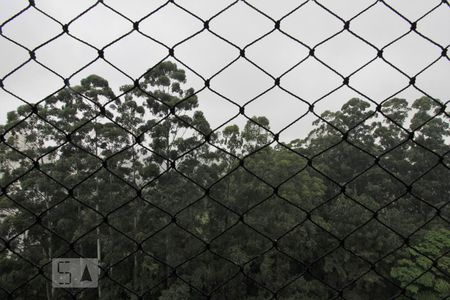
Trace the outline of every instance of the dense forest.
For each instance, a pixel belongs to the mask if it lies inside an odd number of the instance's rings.
[[[94,74],[84,79],[79,85],[64,89],[34,106],[24,105],[8,113],[6,122],[0,129],[0,299],[61,299],[70,299],[70,293],[78,294],[77,299],[329,299],[444,299],[450,295],[450,117],[443,103],[425,96],[414,101],[394,97],[376,106],[358,98],[348,100],[339,111],[322,113],[306,138],[283,143],[270,129],[269,120],[263,116],[251,116],[243,128],[230,123],[214,131],[199,108],[194,89],[186,89],[187,74],[174,63],[164,62],[147,72],[138,84],[121,86],[120,95],[115,94],[106,80]],[[101,270],[99,289],[73,290],[51,289],[51,258],[80,257],[99,257]]]

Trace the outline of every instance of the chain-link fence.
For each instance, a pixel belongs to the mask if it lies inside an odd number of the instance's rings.
[[[420,80],[424,74],[433,74],[436,65],[448,66],[448,45],[420,30],[421,23],[434,18],[436,13],[448,14],[448,1],[437,1],[417,18],[408,17],[389,1],[372,1],[347,18],[335,11],[327,1],[299,1],[279,18],[274,18],[254,1],[237,1],[226,3],[209,18],[200,17],[185,1],[166,1],[137,20],[129,17],[105,0],[95,2],[67,22],[60,21],[42,8],[39,1],[31,1],[0,24],[1,40],[26,51],[30,56],[1,76],[0,86],[5,95],[20,101],[20,106],[8,113],[0,132],[0,299],[447,299],[450,295],[450,154],[449,101],[433,95],[433,89],[422,88]],[[237,53],[210,76],[204,76],[187,60],[179,57],[178,49],[207,31]],[[136,77],[108,59],[108,50],[136,32],[166,52],[156,63],[141,62],[146,71]],[[55,288],[52,284],[52,258],[98,258],[100,270],[97,288]],[[281,35],[307,53],[276,76],[247,54],[258,42],[276,34]],[[94,50],[97,55],[65,77],[39,58],[39,51],[67,36]],[[243,60],[269,79],[270,83],[246,102],[214,87],[216,79]],[[269,29],[241,46],[224,34],[215,31],[214,24],[239,5],[271,24]],[[101,47],[72,33],[73,27],[83,22],[90,13],[101,8],[128,24],[129,30]],[[169,6],[202,25],[197,31],[170,45],[142,29],[143,25]],[[306,108],[279,130],[271,130],[269,118],[249,114],[247,109],[275,89],[280,90]],[[29,64],[38,64],[60,81],[54,92],[33,102],[9,87],[9,79]],[[357,39],[374,54],[349,72],[343,72],[335,63],[318,55],[319,50],[344,35]],[[284,29],[284,25],[311,6],[341,27],[314,44]],[[413,34],[438,54],[412,75],[385,54]],[[372,97],[353,79],[376,63],[388,65],[405,83],[384,97]],[[327,77],[336,76],[339,82],[316,97],[306,97],[283,83],[287,77],[312,61],[329,73],[313,89],[323,89]],[[378,46],[371,42],[370,36],[358,33],[359,22],[375,10],[383,10],[409,29]],[[27,12],[39,15],[60,28],[57,33],[32,48],[7,33]],[[205,90],[237,111],[217,127],[213,127],[198,105]],[[90,75],[75,83],[77,76],[97,62],[103,62],[129,81],[116,92],[102,76]],[[297,123],[311,116],[316,120],[307,137],[286,141],[281,136]],[[354,95],[340,110],[319,112],[319,108],[344,87]],[[417,99],[403,99],[400,94],[410,88],[422,95]],[[202,82],[198,89],[186,88],[193,75]],[[273,98],[269,109],[280,110],[284,102]],[[242,117],[246,125],[239,127],[233,123]],[[376,85],[375,79],[369,76],[366,83]],[[297,78],[298,86],[308,79]],[[214,57],[222,53],[206,53]]]

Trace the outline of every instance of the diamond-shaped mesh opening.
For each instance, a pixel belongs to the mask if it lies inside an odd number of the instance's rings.
[[[270,240],[249,227],[249,226],[239,222],[219,237],[211,244],[211,248],[214,253],[218,254],[227,259],[241,266],[242,266],[259,256],[259,254],[270,248],[271,246]],[[238,231],[240,235],[237,235]]]
[[[354,200],[344,196],[339,196],[339,197],[325,203],[316,209],[312,214],[312,221],[319,224],[324,221],[331,228],[327,228],[328,231],[341,239],[345,238],[354,231],[358,229],[371,219],[372,215],[366,208],[361,205],[358,205],[357,199]],[[350,216],[355,219],[352,223],[344,221]]]
[[[8,189],[11,193],[11,199],[15,202],[19,203],[26,209],[32,211],[37,214],[44,212],[65,199],[67,197],[67,193],[65,189],[54,181],[49,177],[37,170],[33,169],[29,172],[28,172],[18,180],[11,184]],[[23,186],[28,186],[28,189],[23,189]]]
[[[56,136],[49,136],[48,139],[52,139],[62,144],[66,140],[68,135],[73,138],[73,142],[77,142],[79,146],[83,144],[81,142],[83,139],[85,133],[86,135],[93,126],[88,122],[94,119],[100,112],[99,108],[92,99],[86,97],[81,94],[86,92],[86,88],[82,88],[79,85],[72,90],[66,88],[48,97],[37,105],[39,116],[48,123],[47,127],[53,126],[55,129],[59,129],[61,131],[60,135],[65,135],[64,137]],[[61,116],[65,116],[62,121]]]
[[[142,294],[147,291],[158,285],[166,276],[163,271],[164,271],[165,265],[160,263],[156,260],[141,251],[137,251],[129,254],[129,255],[104,268],[108,270],[109,279],[110,278],[125,288],[138,294]],[[116,270],[120,270],[120,272],[114,271]],[[142,279],[146,278],[146,280]]]
[[[15,69],[19,65],[25,62],[29,59],[29,55],[27,51],[16,45],[12,42],[8,41],[6,38],[0,37],[0,54],[10,57],[10,59],[3,61],[0,76],[4,76]]]
[[[282,21],[282,31],[312,48],[324,40],[334,35],[340,31],[342,27],[342,23],[338,19],[315,3],[313,2],[308,2],[308,3],[296,10],[285,19]],[[314,34],[307,29],[312,26],[317,27],[317,31]]]
[[[177,47],[177,56],[180,60],[188,62],[189,67],[196,71],[202,76],[208,78],[218,72],[234,60],[240,54],[237,50],[212,33],[207,31],[202,31],[201,33],[189,39],[185,42]],[[220,52],[220,57],[214,54]],[[207,99],[210,97],[201,97],[201,99]]]
[[[264,287],[269,289],[271,291],[277,291],[294,279],[298,277],[304,273],[305,269],[303,264],[276,250],[277,249],[273,249],[252,261],[246,265],[245,271],[249,273],[249,276]],[[275,266],[277,266],[277,272],[271,273],[271,276],[267,276],[267,269],[271,269]],[[253,271],[255,265],[259,265],[259,268]]]
[[[373,45],[379,48],[383,48],[397,38],[407,33],[410,29],[407,23],[402,21],[394,12],[381,2],[377,2],[377,4],[357,17],[356,19],[352,21],[352,31]],[[383,22],[378,22],[379,18],[383,18]]]
[[[318,206],[328,200],[323,189],[323,181],[318,178],[311,178],[310,175],[316,172],[308,170],[309,171],[303,171],[292,176],[281,185],[279,189],[278,195],[282,198],[302,209],[308,211],[310,211]],[[330,191],[337,191],[336,187],[331,188],[332,183],[330,181]]]
[[[61,29],[59,25],[51,19],[40,12],[33,8],[29,8],[23,12],[15,19],[10,21],[3,29],[4,36],[20,44],[28,49],[33,49],[41,45],[50,40],[61,32]],[[20,21],[21,26],[15,25]],[[41,26],[35,26],[36,23]]]
[[[135,194],[132,186],[125,184],[123,180],[108,170],[103,168],[97,172],[75,188],[74,192],[76,195],[77,199],[83,203],[93,207],[97,205],[99,210],[105,213],[108,213],[114,210],[135,198]],[[108,186],[107,190],[101,194],[97,186]]]
[[[182,264],[196,256],[204,249],[203,243],[193,234],[175,224],[171,224],[147,239],[142,245],[145,252],[150,254],[157,259],[167,265],[174,268]]]
[[[202,197],[205,193],[198,186],[173,169],[170,169],[165,172],[155,180],[146,185],[142,192],[143,199],[167,212],[174,214],[191,204]],[[184,187],[181,189],[178,187]]]
[[[275,196],[268,199],[251,210],[246,216],[246,222],[251,226],[268,236],[272,239],[276,239],[284,233],[287,232],[300,222],[305,218],[305,213],[299,209],[278,197]],[[269,210],[277,213],[270,216],[264,215],[264,212]]]
[[[21,246],[21,241],[23,238],[23,233],[35,224],[36,218],[34,214],[24,205],[21,206],[20,199],[16,200],[9,197],[2,197],[2,203],[4,207],[5,212],[2,216],[2,222],[5,226],[2,237],[7,243],[8,248],[4,250],[6,251],[13,250]],[[23,222],[17,223],[14,222],[14,217],[19,215]]]
[[[117,67],[113,66],[104,59],[98,59],[98,56],[96,60],[80,68],[70,79],[69,84],[74,85],[70,88],[78,95],[95,102],[97,98],[101,99],[101,103],[104,104],[114,98],[114,89],[112,94],[108,88],[120,82],[123,84],[129,84],[133,81]],[[107,57],[107,49],[103,52],[106,59]],[[103,93],[98,93],[97,97],[95,91],[103,91]],[[79,83],[83,88],[77,88]]]
[[[412,194],[420,199],[425,202],[438,208],[446,204],[445,198],[449,196],[450,190],[450,185],[446,182],[440,182],[440,178],[448,178],[450,170],[442,165],[438,165],[420,179],[414,183]]]
[[[124,128],[110,122],[107,122],[108,119],[103,117],[96,117],[96,118],[75,132],[73,134],[70,138],[77,147],[82,151],[102,160],[108,160],[114,169],[114,155],[123,153],[126,148],[128,148],[129,134]]]
[[[342,142],[323,154],[314,159],[318,169],[337,182],[344,184],[350,181],[364,171],[373,164],[373,158],[363,151],[353,146],[346,142]],[[339,161],[344,162],[344,167],[341,168],[334,168],[333,161]],[[353,167],[345,167],[351,165]]]
[[[201,22],[189,14],[175,5],[169,3],[141,22],[140,27],[140,31],[154,39],[155,39],[167,46],[171,47],[183,41],[202,29]],[[173,22],[165,22],[169,19],[176,20]],[[165,24],[165,26],[160,26],[160,24]]]
[[[22,258],[18,257],[11,253],[6,253],[10,260],[10,264],[7,266],[9,270],[16,270],[16,276],[11,278],[4,278],[2,282],[4,283],[3,291],[8,295],[12,294],[14,297],[18,297],[23,293],[27,294],[27,288],[22,289],[22,287],[30,287],[29,283],[35,278],[39,275],[38,268],[30,262]]]
[[[305,221],[300,223],[283,237],[279,239],[279,249],[293,258],[306,265],[312,265],[322,257],[335,250],[339,245],[339,240],[330,234],[328,231],[330,224],[323,219],[315,219],[314,223],[310,220]],[[302,251],[298,251],[298,249],[302,249]],[[306,273],[305,276],[309,276]]]
[[[382,208],[401,196],[404,195],[405,190],[404,186],[401,182],[378,166],[376,166],[363,173],[347,185],[348,189],[347,193],[350,196],[365,206],[374,211]],[[375,182],[380,183],[380,186],[374,184]]]
[[[43,225],[45,226],[60,238],[70,242],[83,237],[83,236],[102,224],[102,217],[91,208],[81,203],[74,198],[66,198],[64,201],[54,206],[43,215],[42,220]],[[60,219],[58,216],[67,212],[72,212],[71,218]],[[72,222],[79,222],[83,224],[83,226],[79,228],[70,227]]]
[[[105,51],[108,61],[110,62],[134,78],[138,78],[143,74],[151,67],[157,64],[167,56],[167,50],[161,45],[136,32],[133,32],[112,45]],[[126,51],[131,56],[127,57],[120,55]],[[141,62],[145,61],[145,63]]]
[[[139,187],[143,187],[150,182],[154,180],[162,173],[159,169],[157,164],[149,162],[153,154],[151,150],[140,145],[136,144],[116,153],[108,159],[108,170],[114,174],[120,180],[122,180],[132,187],[134,188]],[[127,162],[125,167],[122,162]],[[129,173],[131,169],[133,172]]]
[[[339,112],[333,113],[324,112],[320,115],[328,122],[328,124],[341,133],[348,135],[347,141],[348,141],[355,145],[367,143],[367,132],[373,131],[373,123],[375,115],[375,105],[364,98],[355,97],[357,98],[352,98],[346,103],[342,105]],[[317,112],[320,112],[322,107],[326,107],[331,104],[334,99],[342,94],[346,93],[345,88],[342,88],[336,91],[337,95],[332,94],[320,100],[318,104]]]
[[[433,32],[432,29],[436,26],[440,26],[442,25],[447,26],[449,17],[449,12],[445,2],[441,2],[443,3],[436,9],[431,12],[426,18],[422,19],[420,23],[419,32],[423,34],[431,39],[437,43],[441,45],[448,45],[450,41],[448,35],[442,32]],[[440,22],[436,19],[441,19],[439,18],[442,17],[443,22]]]
[[[21,67],[5,79],[4,82],[5,90],[14,95],[25,102],[32,103],[36,103],[42,100],[48,96],[60,90],[64,85],[63,80],[50,71],[34,61],[28,61],[25,65],[21,65]],[[24,84],[28,86],[27,90],[22,88]]]
[[[350,85],[371,99],[378,103],[392,96],[400,91],[408,85],[408,79],[394,68],[381,60],[377,59],[352,76],[350,80]],[[357,88],[362,84],[360,83],[368,80],[371,80],[372,84],[364,88]]]
[[[390,62],[410,76],[413,76],[421,71],[436,60],[440,58],[442,50],[438,47],[415,33],[411,33],[405,36],[404,36],[397,42],[385,48],[384,53],[386,60]],[[407,62],[414,58],[416,62],[413,67]],[[420,53],[428,53],[428,56],[420,55]]]
[[[406,295],[410,297],[415,297],[444,298],[448,293],[448,283],[449,278],[448,267],[444,265],[448,262],[448,253],[449,245],[447,240],[450,233],[448,229],[442,226],[442,222],[434,221],[425,226],[412,237],[407,247],[403,248],[399,253],[400,259],[396,261],[390,273],[391,278],[399,285],[406,290]]]
[[[252,64],[244,59],[240,58],[229,67],[215,77],[211,82],[211,88],[215,91],[226,97],[234,103],[240,105],[244,105],[268,89],[273,86],[273,80]]]
[[[47,66],[60,75],[66,78],[78,71],[81,67],[86,65],[97,58],[97,54],[96,51],[79,41],[67,35],[64,35],[55,40],[36,51],[36,54],[40,62]],[[64,57],[60,57],[59,53],[64,53]]]
[[[232,43],[232,44],[240,47],[244,47],[250,44],[264,35],[272,29],[271,21],[253,9],[247,4],[243,2],[235,2],[231,7],[221,14],[211,22],[211,31]],[[250,19],[259,20],[255,22],[249,22]]]
[[[50,152],[60,145],[58,143],[63,138],[62,134],[48,123],[43,121],[43,120],[35,115],[31,115],[24,119],[18,124],[12,128],[8,133],[8,138],[7,143],[10,147],[31,159],[37,161],[35,160],[41,159],[44,163],[49,157],[44,155]],[[37,133],[43,131],[47,132],[48,136],[42,136]],[[34,131],[35,134],[30,135],[24,133],[27,132],[29,133]],[[27,107],[23,107],[24,111],[28,110]]]
[[[436,210],[434,208],[417,198],[407,194],[389,204],[380,211],[378,219],[387,226],[403,236],[408,236],[433,218]],[[400,220],[397,216],[401,210],[408,210],[409,214]]]
[[[177,275],[201,291],[205,294],[210,294],[216,289],[221,287],[238,274],[239,270],[239,267],[224,259],[208,251],[203,253],[181,266],[177,270]],[[199,273],[198,265],[203,265],[208,271]]]
[[[77,38],[92,46],[99,48],[102,48],[127,33],[131,28],[131,24],[119,15],[108,8],[101,4],[99,4],[88,10],[81,18],[76,20],[69,28],[71,34]],[[94,25],[97,16],[103,20],[102,24]],[[84,30],[85,26],[92,28],[88,33]],[[115,30],[109,30],[112,26]]]
[[[345,246],[355,254],[368,261],[374,263],[381,259],[385,256],[398,249],[404,242],[402,238],[388,227],[389,224],[386,225],[379,223],[385,220],[380,216],[380,222],[376,220],[371,220],[367,223],[359,227],[357,231],[353,233],[346,239]],[[373,252],[366,250],[365,246],[370,246],[370,249],[377,249]],[[380,234],[380,238],[376,236]],[[364,243],[364,247],[360,246]]]
[[[281,82],[282,87],[299,97],[311,103],[312,103],[327,95],[337,88],[341,86],[342,81],[337,74],[319,62],[315,59],[311,57],[304,61],[290,72],[284,76]],[[322,84],[317,85],[318,81]]]
[[[434,63],[421,74],[416,78],[418,79],[417,86],[420,90],[427,94],[434,89],[439,88],[440,92],[436,94],[434,98],[439,99],[445,99],[447,96],[450,89],[448,85],[444,81],[444,80],[439,77],[433,79],[432,72],[441,72],[439,71],[448,72],[450,68],[448,64],[448,58],[442,56],[441,59]]]
[[[218,131],[222,131],[222,129],[229,125],[239,112],[238,108],[231,102],[227,101],[227,99],[217,94],[211,90],[205,89],[197,94],[198,100],[199,108],[203,110],[208,110],[208,114],[205,117],[214,119],[212,120],[208,121],[211,128]],[[220,133],[216,132],[218,134]],[[220,146],[223,147],[223,145]]]
[[[41,171],[48,175],[54,180],[68,189],[73,188],[81,184],[85,180],[94,174],[94,172],[100,169],[102,165],[100,160],[91,154],[87,153],[78,147],[77,147],[72,144],[65,144],[47,156],[49,161],[50,162],[54,160],[58,161],[57,165],[53,163],[41,163],[39,167]],[[62,156],[67,158],[63,161],[59,159]]]
[[[279,132],[290,125],[300,117],[308,112],[308,108],[307,104],[285,92],[280,88],[276,87],[258,98],[257,100],[252,102],[246,106],[246,113],[250,116],[265,116],[271,120],[275,120],[270,125],[270,129],[274,132]],[[271,106],[276,103],[277,109],[273,110]],[[295,112],[295,115],[292,113]]]
[[[317,58],[328,63],[328,65],[341,74],[347,76],[356,71],[372,60],[376,55],[375,50],[368,45],[362,40],[359,39],[347,32],[342,32],[342,33],[333,38],[326,43],[317,47]]]
[[[318,268],[311,268],[310,273],[316,278],[320,278],[320,280],[335,290],[340,291],[344,290],[347,286],[351,285],[370,270],[370,264],[352,253],[340,247],[331,253],[317,261],[315,265],[322,265],[324,269],[333,270],[333,272],[328,272],[325,274],[321,274]],[[346,264],[342,264],[342,261],[346,261]]]
[[[138,242],[140,242],[159,231],[169,224],[171,220],[167,213],[166,213],[147,202],[138,198],[129,202],[112,212],[108,216],[108,224],[128,237]],[[124,224],[120,221],[129,216],[137,207],[144,207],[142,213],[133,217],[133,221],[129,224]],[[150,218],[153,220],[152,224],[145,224],[145,220]]]
[[[209,198],[205,197],[188,207],[179,214],[178,219],[179,224],[206,242],[210,242],[236,223],[238,219],[238,216],[228,209]]]
[[[241,168],[238,168],[237,170],[230,174],[212,187],[211,194],[212,198],[229,207],[235,211],[243,213],[259,202],[271,196],[273,192],[269,186],[248,172]],[[238,190],[235,188],[237,184],[244,184],[248,186],[257,186],[258,190],[248,189],[240,189]],[[255,193],[257,193],[258,197],[254,198]]]
[[[380,159],[380,166],[393,174],[405,183],[410,183],[418,179],[428,170],[438,163],[439,159],[437,155],[417,145],[409,140],[408,140],[393,149]],[[414,156],[407,156],[408,149],[414,149]],[[402,161],[398,160],[400,156],[404,159]]]
[[[450,121],[448,45],[448,1],[389,0],[307,1],[143,1],[93,0],[67,1],[1,1],[0,6],[0,202],[0,299],[237,299],[447,299],[450,295],[449,245],[450,203]],[[95,288],[55,287],[51,277],[65,275],[51,264],[54,258],[98,258],[100,271]],[[91,280],[85,273],[71,276],[83,284]]]
[[[247,53],[247,57],[252,61],[263,68],[267,72],[274,76],[279,76],[286,72],[297,63],[307,57],[309,52],[307,48],[295,41],[295,40],[279,31],[274,31],[248,48]]]
[[[295,181],[295,177],[307,167],[307,160],[300,156],[287,150],[285,151],[280,150],[279,153],[274,153],[268,148],[264,148],[246,159],[246,163],[245,165],[246,169],[260,178],[266,183],[272,186],[279,186],[280,196],[287,186]],[[290,163],[288,164],[277,166],[279,165],[267,163],[273,160],[275,162],[280,157],[289,159]],[[267,162],[261,165],[261,161],[265,161]],[[296,184],[300,184],[298,180]]]

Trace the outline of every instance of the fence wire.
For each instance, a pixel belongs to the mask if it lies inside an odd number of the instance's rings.
[[[415,20],[410,20],[386,1],[375,1],[349,19],[345,19],[319,1],[305,1],[279,19],[274,19],[247,1],[235,1],[210,18],[203,19],[176,1],[170,0],[137,21],[133,20],[109,5],[107,1],[99,0],[67,23],[63,23],[41,9],[38,2],[30,0],[28,5],[0,25],[0,36],[27,51],[30,57],[0,79],[0,89],[24,103],[23,112],[12,126],[3,127],[0,137],[0,145],[18,160],[13,172],[3,178],[0,189],[0,196],[11,204],[3,210],[27,215],[15,232],[2,232],[0,238],[0,253],[3,257],[1,273],[5,276],[15,266],[6,264],[8,259],[23,261],[26,266],[16,272],[28,274],[26,281],[13,274],[8,277],[14,284],[6,284],[6,276],[0,280],[0,299],[50,299],[93,299],[97,298],[118,299],[229,299],[227,286],[239,287],[252,295],[240,296],[247,299],[299,299],[302,289],[312,282],[327,292],[303,299],[357,299],[350,293],[357,283],[370,276],[379,278],[395,292],[389,299],[416,299],[410,288],[427,276],[431,269],[443,279],[443,289],[450,279],[448,268],[449,248],[435,256],[411,242],[420,231],[435,221],[448,228],[448,195],[441,204],[431,203],[416,191],[421,179],[439,168],[444,170],[441,177],[448,182],[448,150],[439,151],[417,138],[417,133],[438,118],[449,121],[448,103],[437,100],[418,85],[416,79],[443,58],[448,61],[448,45],[442,45],[418,30],[417,24],[431,15],[437,9],[450,6],[447,1],[442,1]],[[308,105],[310,113],[339,138],[313,153],[307,153],[295,145],[281,142],[279,133],[271,131],[261,119],[256,119],[246,113],[246,105],[257,101],[276,87]],[[207,89],[239,109],[239,114],[229,119],[225,125],[240,115],[267,134],[270,139],[240,155],[222,146],[214,138],[219,129],[205,130],[180,113],[196,95]],[[84,239],[91,239],[91,247],[100,233],[109,234],[111,241],[102,245],[101,253],[113,256],[107,264],[100,259],[99,291],[68,289],[49,292],[51,257],[96,257],[96,250],[80,247]],[[239,52],[238,56],[208,79],[177,56],[177,48],[203,32],[209,32]],[[134,78],[108,60],[107,48],[135,32],[166,48],[167,55],[138,78]],[[277,78],[245,55],[255,43],[275,32],[281,33],[309,50],[309,54]],[[211,82],[239,60],[245,60],[272,79],[273,85],[243,106],[213,88]],[[240,47],[213,30],[209,24],[238,4],[243,4],[273,23],[273,28],[244,47]],[[313,2],[325,12],[342,23],[342,29],[312,47],[283,30],[283,22],[295,12],[302,10],[308,2]],[[313,59],[341,78],[342,83],[314,102],[305,100],[283,86],[283,77],[309,59]],[[171,47],[140,30],[140,24],[171,4],[203,23],[203,28]],[[97,51],[97,57],[67,78],[40,61],[35,51],[66,35]],[[83,22],[84,15],[101,6],[129,22],[130,30],[100,49],[70,33],[73,23]],[[378,53],[350,75],[344,75],[316,55],[316,49],[346,32]],[[8,89],[4,81],[32,61],[60,78],[64,84],[61,89],[36,103],[31,103]],[[315,111],[317,103],[344,86],[370,101],[377,108],[345,129]],[[384,57],[384,50],[403,39],[412,31],[441,51],[441,55],[412,77]],[[160,71],[166,60],[171,60],[201,78],[205,84],[201,89],[183,94],[180,100],[172,104],[147,89],[153,79],[147,74]],[[352,24],[377,5],[382,5],[410,26],[410,30],[380,48],[355,32]],[[407,79],[408,83],[393,95],[380,102],[361,91],[352,82],[353,76],[376,60],[381,60]],[[50,19],[61,27],[60,33],[32,49],[4,34],[3,29],[27,11],[33,11]],[[396,95],[412,87],[430,99],[435,112],[413,130],[402,126],[394,112],[386,112],[383,105]],[[375,169],[381,170],[404,191],[375,208],[357,198],[350,190],[353,184]],[[154,109],[162,111],[157,120],[144,125],[126,126],[114,118],[110,105],[120,98],[140,95],[155,100]],[[302,161],[301,167],[276,184],[254,170],[253,158],[275,145]],[[402,132],[388,149],[374,154],[351,136],[375,115],[380,116]],[[431,217],[406,233],[380,217],[381,212],[406,196],[434,212]],[[336,191],[323,196],[325,200],[307,207],[290,199],[282,189],[307,169]],[[251,215],[274,198],[287,204],[299,215],[288,228],[283,228],[276,238],[260,228]],[[348,147],[370,158],[371,162],[341,182],[320,165],[321,158],[339,148]],[[400,151],[407,143],[435,158],[436,163],[424,166],[413,180],[407,180],[383,163],[383,159]],[[201,137],[176,154],[158,153],[144,142],[167,123],[191,130],[193,136]],[[138,184],[120,175],[120,157],[135,147],[161,161],[159,170],[146,170],[153,175],[150,181]],[[91,77],[76,88],[70,83],[74,77],[97,61],[103,61],[135,83],[122,88],[120,95],[115,95],[99,78]],[[423,259],[423,268],[402,285],[382,270],[386,260],[402,249],[408,249]],[[369,223],[396,237],[399,242],[376,258],[366,256],[364,250],[349,246],[349,241],[359,232],[370,236]],[[339,234],[319,218],[327,214],[328,205],[343,198],[347,199],[345,209],[370,216],[343,234]],[[105,119],[110,125],[109,132],[127,141],[125,147],[115,152],[98,152],[77,143]],[[329,281],[317,272],[326,257],[331,257],[341,252],[348,260],[337,262],[343,267],[356,261],[365,266],[344,284]],[[243,209],[224,198],[219,187],[229,184],[235,174],[241,181],[256,182],[260,189],[252,192],[260,198]],[[203,160],[212,166],[216,162],[206,156],[196,155],[205,149],[214,149],[232,162],[229,166],[206,180],[184,169],[184,162]],[[32,128],[35,134],[43,134],[58,141],[57,145],[46,145],[35,155],[9,140],[13,131],[21,131],[32,121],[43,125]],[[317,255],[309,260],[301,260],[292,246],[285,246],[286,240],[302,238],[294,234],[300,230],[318,236],[326,235],[328,239],[327,249],[315,249]],[[21,246],[31,230],[42,230],[42,239],[50,237],[65,247],[57,253],[47,253],[46,259],[34,259],[42,254],[25,255]],[[53,120],[47,105],[59,97],[66,101],[71,97],[82,104],[83,122],[78,123],[68,119],[63,123]],[[94,219],[74,220],[91,225],[71,237],[56,229],[64,226],[65,206],[68,202]],[[91,167],[80,176],[72,176],[72,167],[78,163],[76,156],[64,165],[67,173],[52,172],[51,163],[56,153],[77,152]],[[96,182],[109,181],[109,189],[121,188],[123,200],[110,209],[94,200],[100,196],[99,191],[85,185],[95,177]],[[140,287],[132,283],[145,273],[134,275],[132,282],[123,282],[114,270],[127,262],[146,266],[150,280]],[[211,238],[205,238],[191,222],[186,222],[184,214],[201,206],[191,217],[204,224],[211,224],[209,218],[231,215],[226,227],[211,228]],[[30,197],[38,192],[56,198],[42,210],[17,199],[18,192]],[[284,267],[283,260],[296,267],[295,276],[282,279],[276,276],[266,283],[254,274],[268,272],[291,272],[276,269]],[[154,225],[144,237],[131,234],[129,227],[141,218],[153,219]],[[167,239],[180,239],[193,249],[165,249]],[[26,183],[29,177],[39,177],[46,190],[37,191]],[[195,264],[205,266],[190,277],[185,277],[186,269]],[[118,244],[128,245],[127,255],[114,257]],[[228,255],[214,244],[219,240],[228,245],[234,254]],[[275,259],[268,269],[255,271],[268,256]],[[205,278],[224,269],[228,271],[212,283]],[[61,219],[55,228],[46,219],[49,215]],[[248,240],[263,241],[264,247],[250,247]],[[181,203],[170,203],[174,197],[190,198]],[[273,227],[287,216],[273,216]],[[173,285],[179,289],[165,295],[162,291]],[[367,299],[381,299],[368,288]],[[296,183],[299,188],[314,188],[300,181]],[[117,217],[130,223],[126,226],[115,221]],[[173,180],[175,184],[163,187],[166,180]],[[117,289],[114,296],[106,296],[112,288]],[[241,249],[245,245],[249,247],[250,256]],[[151,270],[157,270],[158,278],[152,278]],[[243,231],[244,241],[235,240]],[[103,104],[98,97],[110,97]],[[209,213],[199,217],[198,212]],[[3,213],[3,220],[9,217]]]

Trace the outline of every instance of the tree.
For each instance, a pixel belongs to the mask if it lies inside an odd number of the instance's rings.
[[[405,99],[393,98],[382,103],[375,109],[362,99],[352,98],[339,111],[323,113],[306,139],[276,144],[267,117],[254,115],[242,128],[232,124],[214,132],[198,106],[196,91],[186,87],[186,73],[172,62],[164,62],[149,70],[137,84],[121,86],[122,96],[116,96],[105,79],[93,74],[83,79],[79,85],[64,89],[33,107],[25,105],[10,113],[0,132],[5,141],[0,143],[0,298],[12,292],[16,299],[60,299],[66,296],[66,290],[51,290],[50,282],[37,273],[40,267],[46,268],[53,257],[100,257],[103,272],[99,291],[82,291],[82,299],[199,299],[209,296],[221,299],[271,299],[274,292],[282,299],[325,299],[337,297],[336,291],[342,291],[346,299],[387,299],[399,295],[396,284],[406,288],[409,296],[419,299],[440,299],[448,294],[449,232],[436,215],[438,210],[445,221],[450,191],[449,170],[444,158],[448,151],[449,125],[441,101],[425,97],[417,99],[410,107]]]
[[[398,260],[391,270],[391,276],[397,280],[401,286],[406,288],[410,296],[414,297],[414,299],[425,300],[443,299],[450,294],[450,285],[449,281],[450,267],[450,259],[448,256],[450,249],[450,230],[443,228],[435,228],[427,230],[419,242],[403,252],[403,258]]]

